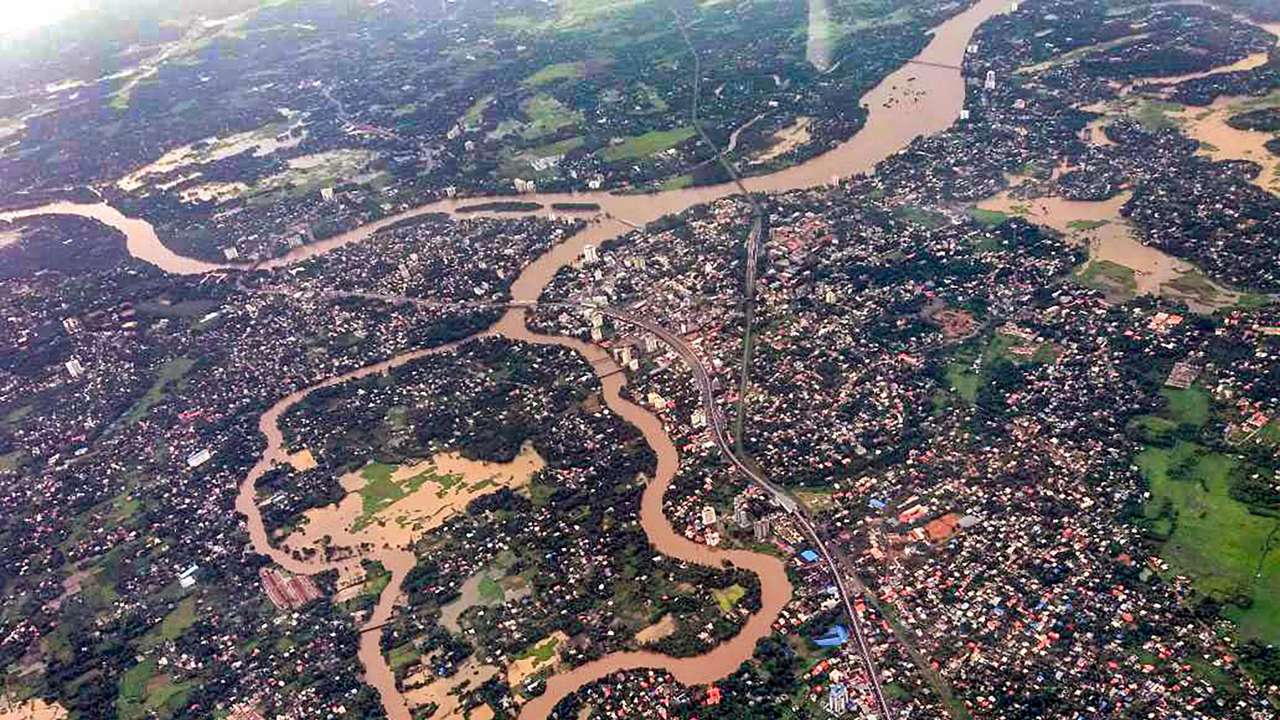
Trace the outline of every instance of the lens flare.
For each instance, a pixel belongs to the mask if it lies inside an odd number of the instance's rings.
[[[39,0],[34,2],[30,0],[0,0],[0,35],[21,33],[55,23],[76,12],[93,6],[92,0]]]

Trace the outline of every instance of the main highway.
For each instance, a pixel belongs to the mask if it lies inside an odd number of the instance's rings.
[[[869,646],[861,618],[854,608],[846,581],[821,532],[800,503],[738,455],[726,429],[723,414],[717,406],[711,375],[692,347],[681,336],[654,322],[619,309],[599,306],[598,312],[617,321],[638,327],[654,335],[680,357],[691,372],[698,387],[711,436],[721,453],[747,480],[767,493],[777,505],[790,514],[821,555],[832,577],[850,623],[855,641],[867,675],[869,687],[880,718],[887,720],[892,717]],[[527,306],[546,303],[532,303]]]

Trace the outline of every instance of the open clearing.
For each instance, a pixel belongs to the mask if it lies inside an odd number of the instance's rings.
[[[1238,623],[1242,636],[1273,643],[1280,640],[1280,553],[1274,552],[1280,518],[1256,514],[1230,495],[1230,478],[1238,463],[1236,459],[1181,440],[1170,448],[1148,447],[1135,460],[1150,484],[1151,497],[1144,510],[1152,532],[1167,537],[1159,552],[1177,573],[1191,577],[1197,590],[1224,603],[1236,603],[1227,612]]]
[[[668,150],[692,138],[696,133],[694,129],[686,126],[668,130],[658,130],[625,139],[622,143],[612,146],[601,151],[601,157],[608,162],[614,162],[644,158]]]
[[[746,590],[740,585],[736,583],[724,589],[713,589],[712,593],[721,610],[726,613],[730,612],[746,594]]]

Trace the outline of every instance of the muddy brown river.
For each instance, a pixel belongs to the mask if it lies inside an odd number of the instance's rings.
[[[757,641],[767,635],[792,593],[783,562],[776,557],[742,550],[715,549],[688,540],[673,528],[662,512],[662,498],[679,468],[679,453],[657,417],[619,395],[626,377],[603,350],[575,339],[537,334],[528,329],[524,309],[511,309],[490,329],[474,337],[497,335],[520,341],[571,348],[589,361],[599,377],[606,405],[641,432],[657,456],[657,471],[643,494],[640,521],[656,551],[669,557],[718,569],[726,562],[759,576],[763,604],[737,635],[702,656],[679,659],[648,651],[618,652],[549,678],[545,693],[522,706],[521,719],[545,718],[559,701],[588,684],[628,669],[662,669],[687,686],[711,683],[727,677],[752,656]],[[772,174],[743,180],[752,192],[779,192],[810,187],[868,171],[919,136],[941,132],[956,122],[965,99],[965,85],[958,67],[974,30],[986,19],[1009,8],[1009,0],[983,0],[935,29],[932,41],[914,60],[935,65],[906,64],[861,99],[870,112],[865,127],[848,141],[807,162]],[[641,195],[617,195],[605,192],[532,194],[520,197],[547,207],[559,202],[594,202],[604,213],[580,232],[532,261],[514,282],[510,293],[515,301],[536,301],[558,270],[578,258],[586,244],[597,245],[654,219],[739,192],[735,185],[728,184]],[[284,397],[261,416],[259,426],[268,447],[241,484],[235,507],[244,516],[253,547],[292,573],[311,575],[333,568],[340,563],[298,558],[272,543],[265,530],[255,491],[256,481],[274,465],[290,462],[279,423],[283,414],[315,390],[380,373],[431,354],[451,351],[458,344],[413,351],[324,381]],[[163,245],[148,222],[127,217],[105,204],[58,203],[38,208],[0,214],[0,220],[50,214],[70,214],[93,218],[126,234],[129,253],[172,274],[195,274],[242,266],[211,263],[178,255]],[[369,237],[395,222],[432,212],[457,216],[457,208],[477,201],[459,198],[432,203],[296,250],[263,264],[268,268],[286,266]],[[410,710],[379,647],[378,631],[363,634],[359,652],[366,682],[376,689],[391,720],[409,720]],[[378,554],[392,576],[365,627],[379,626],[391,618],[401,597],[400,585],[416,560],[410,551],[389,549]]]

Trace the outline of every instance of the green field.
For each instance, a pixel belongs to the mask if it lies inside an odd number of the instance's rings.
[[[1170,420],[1177,423],[1201,427],[1208,421],[1210,414],[1210,399],[1207,392],[1200,388],[1194,386],[1185,390],[1165,387],[1161,392],[1167,401],[1166,412]]]
[[[395,647],[391,649],[387,656],[389,665],[393,672],[401,670],[418,662],[421,655],[413,643],[409,642]]]
[[[581,61],[551,64],[544,67],[532,75],[524,79],[521,84],[527,87],[535,87],[569,79],[578,79],[585,76],[586,68],[586,63]]]
[[[483,123],[483,119],[484,113],[494,99],[494,95],[487,95],[477,100],[465,113],[460,122],[464,128],[479,128]]]
[[[20,449],[0,455],[0,471],[17,471],[22,467],[26,459],[26,453]]]
[[[628,138],[620,144],[609,147],[601,152],[601,157],[608,162],[613,162],[644,158],[677,146],[695,136],[695,129],[686,126],[668,130],[659,130]]]
[[[191,683],[175,683],[168,675],[158,672],[155,660],[147,660],[132,667],[119,678],[116,706],[117,717],[126,720],[151,716],[168,717],[184,705],[191,687]]]
[[[1074,220],[1067,223],[1068,229],[1074,232],[1086,232],[1101,228],[1109,224],[1109,220]]]
[[[834,487],[808,487],[801,490],[796,490],[794,494],[799,501],[807,507],[821,511],[835,506],[833,496],[836,491]]]
[[[730,612],[746,594],[746,590],[740,585],[736,583],[724,589],[713,589],[712,593],[721,610],[726,613]]]
[[[893,214],[900,219],[931,229],[941,228],[948,224],[947,217],[939,213],[913,205],[903,205],[894,209]]]
[[[112,95],[109,104],[110,108],[118,112],[124,112],[128,110],[131,102],[132,92],[123,89]]]
[[[1280,446],[1280,418],[1272,421],[1262,428],[1254,438],[1256,442],[1274,447]]]
[[[1077,271],[1076,276],[1079,281],[1087,287],[1105,292],[1119,292],[1131,296],[1137,289],[1136,277],[1133,269],[1107,260],[1094,260],[1085,265],[1081,270]]]
[[[665,191],[675,190],[690,187],[693,183],[694,179],[691,174],[683,174],[665,180],[659,187],[660,190]]]
[[[529,121],[519,128],[519,134],[526,140],[534,140],[555,134],[565,128],[575,126],[582,122],[582,116],[580,112],[567,107],[554,97],[544,94],[538,94],[525,101],[522,105],[522,109]]]
[[[160,635],[167,640],[177,640],[190,627],[194,624],[197,618],[195,611],[195,598],[187,597],[182,600],[175,609],[168,614],[162,621],[160,625]]]
[[[1220,290],[1214,285],[1210,279],[1201,273],[1193,271],[1182,275],[1166,283],[1166,287],[1170,288],[1182,295],[1190,297],[1204,304],[1211,304],[1217,301],[1221,294]]]
[[[528,648],[514,659],[519,660],[530,658],[535,658],[535,666],[548,662],[555,655],[559,642],[558,638],[551,637],[539,645],[535,645]]]
[[[975,402],[983,381],[981,376],[970,371],[967,365],[958,363],[953,363],[947,366],[945,378],[951,389],[967,402],[971,403]]]
[[[1011,216],[1006,213],[974,207],[969,209],[968,214],[977,223],[990,227],[994,227],[1002,224],[1008,220]]]
[[[952,392],[970,404],[975,402],[982,387],[986,383],[997,364],[1003,362],[1024,365],[1028,360],[1011,354],[1010,350],[1021,343],[1017,338],[996,332],[984,347],[977,338],[966,343],[958,349],[952,362],[946,366],[943,379]],[[1046,343],[1035,350],[1028,362],[1045,364],[1057,360],[1057,350],[1050,344]],[[933,405],[936,412],[948,404],[945,397],[934,397]],[[974,361],[978,360],[978,368],[974,369]]]
[[[1148,131],[1153,132],[1176,127],[1179,123],[1168,114],[1180,111],[1183,106],[1171,103],[1147,100],[1142,100],[1133,113],[1134,119]]]
[[[3,422],[6,424],[16,424],[20,422],[32,413],[35,407],[31,405],[21,405],[11,410],[4,415]]]
[[[1189,575],[1198,591],[1225,603],[1234,603],[1226,613],[1239,624],[1241,636],[1269,642],[1280,641],[1280,553],[1274,553],[1280,523],[1278,518],[1251,513],[1248,507],[1230,496],[1231,475],[1239,463],[1236,459],[1181,440],[1171,448],[1148,447],[1135,460],[1150,485],[1151,498],[1144,509],[1150,531],[1165,538],[1160,553],[1176,573]]]
[[[573,27],[599,21],[620,13],[629,11],[648,0],[562,0],[555,5],[560,10],[560,18],[559,27],[564,28]]]
[[[559,171],[553,167],[538,172],[530,165],[533,160],[546,157],[565,155],[585,145],[585,136],[575,136],[566,139],[529,148],[504,150],[501,154],[499,173],[506,178],[526,178],[558,175]]]
[[[380,561],[362,561],[365,572],[365,582],[360,594],[367,596],[377,598],[389,584],[391,579],[391,574]]]
[[[478,589],[481,600],[486,604],[499,604],[503,602],[505,598],[505,593],[501,584],[490,577],[486,576],[479,583]]]

